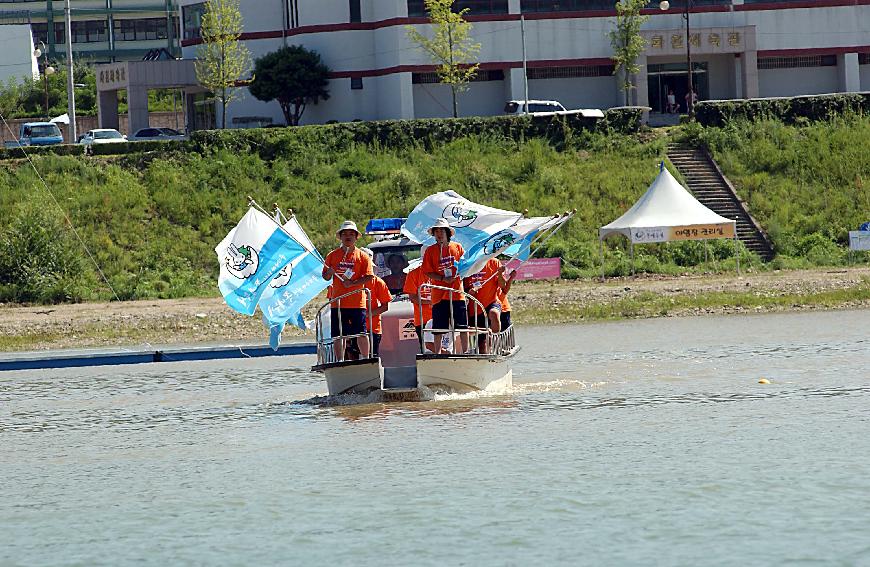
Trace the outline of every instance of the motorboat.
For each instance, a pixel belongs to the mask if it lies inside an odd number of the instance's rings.
[[[512,361],[519,349],[515,342],[513,325],[498,333],[493,333],[484,328],[470,327],[463,329],[452,328],[431,330],[456,339],[461,332],[468,335],[469,352],[465,353],[436,354],[427,350],[421,345],[414,328],[413,306],[407,296],[400,296],[390,303],[388,309],[382,316],[382,337],[378,356],[354,359],[334,346],[336,341],[349,341],[362,335],[329,336],[328,326],[330,303],[324,304],[318,312],[316,329],[318,362],[312,369],[325,375],[329,395],[349,394],[366,394],[379,390],[386,394],[420,394],[422,389],[460,393],[479,391],[503,391],[512,387]],[[468,303],[477,302],[473,297],[467,296]]]

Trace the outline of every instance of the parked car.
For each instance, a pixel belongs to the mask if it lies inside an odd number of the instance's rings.
[[[85,145],[99,144],[116,143],[122,143],[127,141],[127,138],[118,131],[113,129],[95,129],[87,132],[80,138],[79,143]]]
[[[23,146],[33,146],[54,145],[63,143],[63,137],[58,127],[55,123],[47,122],[28,122],[20,125],[18,140],[6,142],[4,147],[13,148]]]
[[[552,100],[511,100],[506,103],[504,109],[505,113],[511,115],[521,115],[527,113],[534,116],[572,115],[577,114],[584,117],[593,118],[603,118],[604,114],[600,109],[587,109],[567,110],[560,102]]]
[[[139,130],[129,138],[129,141],[174,141],[186,140],[187,136],[171,128],[162,128],[148,127]]]

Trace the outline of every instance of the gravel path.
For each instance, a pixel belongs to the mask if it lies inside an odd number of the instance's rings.
[[[179,300],[160,300],[45,306],[0,305],[0,350],[37,350],[118,345],[133,346],[212,342],[266,342],[267,335],[259,317],[244,317],[228,309],[220,298],[192,298]],[[613,304],[631,297],[640,301],[652,297],[682,297],[721,293],[747,293],[772,296],[787,294],[807,296],[823,292],[867,287],[870,282],[870,267],[848,269],[771,272],[745,275],[739,278],[733,275],[619,278],[602,283],[595,281],[517,282],[510,294],[516,322],[538,322],[541,312],[560,311],[565,307]],[[742,312],[742,307],[687,307],[669,311],[668,316]],[[811,302],[804,304],[798,302],[792,305],[763,307],[761,311],[820,308]],[[838,304],[837,308],[870,308],[870,300],[849,300]],[[288,327],[284,338],[303,335],[300,331]],[[550,320],[563,322],[573,320],[558,316]]]

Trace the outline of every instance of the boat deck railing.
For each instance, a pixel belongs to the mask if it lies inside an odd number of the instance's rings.
[[[361,337],[369,337],[369,358],[376,358],[373,353],[374,347],[371,320],[371,292],[366,288],[360,288],[330,299],[318,309],[316,317],[316,337],[318,365],[328,364],[345,361],[347,343],[345,343],[340,357],[336,355],[334,347],[336,341],[345,341]],[[362,333],[344,335],[343,324],[341,314],[340,300],[362,292],[366,298],[366,330]],[[333,304],[338,311],[339,327],[339,336],[325,337],[323,321],[323,314],[324,310],[333,308]]]
[[[438,329],[434,328],[428,330],[435,334],[449,334],[454,340],[454,352],[456,348],[456,334],[466,334],[469,338],[469,350],[466,354],[480,354],[479,335],[486,336],[487,354],[497,355],[505,352],[502,347],[510,343],[512,349],[515,342],[512,326],[499,333],[491,333],[488,327],[477,327],[476,318],[473,322],[470,306],[476,307],[476,311],[485,314],[486,310],[482,303],[475,297],[466,293],[465,297],[468,326],[463,329],[456,329],[452,308],[450,309],[449,328],[445,329]],[[427,288],[431,290],[436,289],[448,293],[452,305],[454,293],[460,293],[456,289],[424,282],[419,289]],[[422,314],[422,304],[421,295],[418,294],[418,308]],[[425,355],[425,351],[421,345],[421,353]]]

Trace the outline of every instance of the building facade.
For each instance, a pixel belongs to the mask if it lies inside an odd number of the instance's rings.
[[[870,0],[694,0],[690,16],[693,83],[701,100],[783,96],[870,90]],[[407,39],[407,25],[425,32],[428,27],[422,0],[241,0],[245,31],[242,37],[255,58],[286,45],[298,44],[317,51],[331,70],[330,99],[307,108],[302,122],[315,123],[337,120],[442,117],[452,115],[449,87],[438,84],[431,61]],[[498,115],[507,100],[524,98],[523,43],[526,47],[528,93],[531,99],[557,99],[568,108],[607,108],[624,104],[624,97],[613,74],[612,49],[608,33],[614,28],[613,0],[456,0],[458,8],[470,7],[473,39],[481,44],[479,76],[460,97],[460,115]],[[651,4],[643,31],[647,44],[630,102],[663,110],[671,90],[679,104],[687,91],[686,34],[682,0],[672,0],[670,9],[662,12],[657,1]],[[242,100],[230,106],[227,124],[284,123],[277,102],[263,103],[245,92]],[[178,0],[183,58],[194,58],[199,40],[199,21],[205,5],[201,0]]]
[[[140,60],[149,52],[162,49],[179,56],[179,24],[177,19],[178,7],[175,0],[71,0],[71,30],[74,59],[94,63],[102,63],[131,60]],[[31,27],[35,46],[42,48],[40,42],[45,45],[50,60],[55,61],[66,58],[66,34],[64,4],[63,0],[0,0],[0,24],[6,23],[27,24]]]

